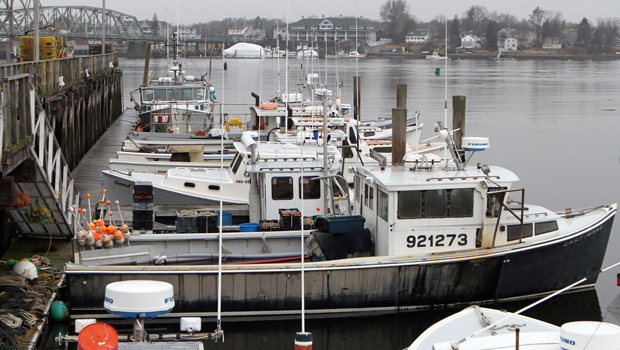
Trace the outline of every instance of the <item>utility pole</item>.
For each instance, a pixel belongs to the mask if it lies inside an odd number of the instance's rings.
[[[39,47],[40,49],[39,38],[39,0],[34,0],[34,43],[33,47],[34,53],[34,62],[38,62],[40,60]]]
[[[100,53],[105,54],[106,52],[105,48],[106,40],[106,0],[102,0],[102,52]]]

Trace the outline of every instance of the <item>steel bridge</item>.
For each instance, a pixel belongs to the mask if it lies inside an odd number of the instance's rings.
[[[101,38],[102,34],[102,8],[89,6],[39,6],[39,13],[40,28],[47,31],[54,36],[59,35],[77,39]],[[13,39],[26,33],[34,28],[34,21],[33,0],[0,0],[0,37]],[[159,40],[144,34],[136,17],[110,9],[106,9],[105,21],[106,27],[106,38],[125,40]],[[16,8],[16,1],[22,5]]]

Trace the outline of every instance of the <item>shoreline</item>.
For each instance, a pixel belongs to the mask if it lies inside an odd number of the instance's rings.
[[[620,54],[580,55],[558,54],[541,54],[509,53],[503,52],[501,57],[499,60],[550,60],[593,61],[607,61],[620,60]],[[426,54],[398,53],[382,54],[384,53],[374,54],[366,54],[366,59],[375,59],[396,57],[410,59],[426,59]],[[449,54],[448,57],[452,60],[497,60],[497,54]],[[442,60],[432,60],[435,61],[444,61]]]

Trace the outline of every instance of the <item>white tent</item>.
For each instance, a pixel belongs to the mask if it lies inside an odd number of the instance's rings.
[[[238,43],[223,51],[224,57],[231,58],[263,58],[265,55],[263,47],[259,45],[248,43]]]
[[[298,59],[317,59],[319,56],[316,50],[307,50],[302,50],[298,51],[297,56]]]

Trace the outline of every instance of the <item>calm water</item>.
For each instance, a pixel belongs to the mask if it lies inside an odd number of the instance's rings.
[[[526,201],[557,210],[588,207],[620,201],[620,140],[617,135],[620,128],[620,61],[599,62],[542,61],[448,61],[448,95],[463,95],[467,97],[467,122],[466,133],[470,136],[485,136],[490,138],[491,149],[476,155],[473,161],[503,166],[512,170],[520,177],[520,185],[526,189]],[[343,103],[352,103],[353,76],[360,75],[362,83],[362,118],[367,119],[391,115],[391,109],[395,107],[396,84],[408,84],[408,112],[420,111],[425,125],[422,138],[431,137],[434,122],[444,119],[445,62],[397,59],[360,59],[356,67],[355,61],[346,59],[315,62],[311,67],[302,67],[302,60],[290,59],[289,64],[289,92],[298,91],[297,85],[307,68],[328,76],[327,86],[335,91],[336,73],[344,84],[342,95]],[[306,330],[314,332],[314,349],[401,349],[411,343],[418,334],[432,323],[458,310],[381,315],[307,321]],[[247,108],[235,104],[252,104],[251,91],[266,97],[273,96],[278,88],[285,92],[285,60],[280,60],[280,85],[278,85],[278,60],[228,60],[228,70],[224,72],[222,59],[213,59],[211,79],[217,88],[216,95],[228,113],[249,113]],[[231,349],[292,349],[294,333],[300,330],[302,323],[297,319],[275,321],[227,323],[223,319],[226,343],[205,343],[206,348]],[[571,319],[596,319],[620,290],[616,285],[617,268],[600,275],[595,292],[574,294],[536,308],[529,314],[559,324]],[[128,92],[135,89],[142,81],[143,61],[122,59],[119,64],[124,71],[124,89]],[[620,260],[620,223],[616,221],[603,266],[608,266]],[[208,71],[209,61],[196,59],[183,64],[187,74],[201,75]],[[434,76],[435,67],[441,67],[441,76]],[[125,107],[134,105],[125,94]],[[165,59],[157,62],[158,69],[165,67]],[[515,310],[523,304],[500,307]],[[605,321],[616,322],[609,314]],[[448,110],[451,117],[451,96]]]

